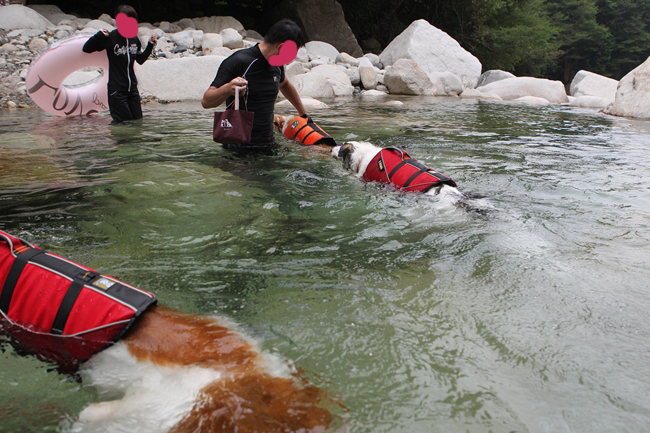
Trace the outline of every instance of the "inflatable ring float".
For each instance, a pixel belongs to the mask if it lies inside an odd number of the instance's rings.
[[[84,53],[82,49],[85,43],[92,35],[82,34],[61,41],[50,46],[31,62],[25,81],[27,93],[38,106],[50,113],[60,116],[87,115],[108,109],[108,93],[107,89],[108,75],[108,59],[105,52]],[[67,86],[62,83],[71,73],[87,67],[98,67],[103,69],[102,75],[97,79],[78,86]]]

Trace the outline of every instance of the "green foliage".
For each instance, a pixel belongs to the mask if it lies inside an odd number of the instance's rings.
[[[517,75],[540,76],[546,73],[553,68],[560,53],[557,38],[559,29],[552,24],[541,0],[504,0],[498,2],[494,2],[494,6],[484,15],[475,35],[475,46],[472,51],[482,62],[485,70],[494,69],[500,69],[510,71]]]

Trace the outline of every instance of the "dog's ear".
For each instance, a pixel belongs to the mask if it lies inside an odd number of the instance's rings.
[[[338,157],[341,159],[345,160],[347,156],[351,153],[354,147],[353,143],[348,142],[341,145],[338,153]]]

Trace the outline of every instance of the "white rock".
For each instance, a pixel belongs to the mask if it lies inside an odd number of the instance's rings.
[[[531,96],[525,96],[513,100],[513,102],[529,105],[538,106],[550,105],[550,102],[544,98]]]
[[[619,83],[614,103],[610,104],[603,112],[609,114],[618,116],[650,119],[650,57],[646,61],[622,78]]]
[[[46,30],[36,29],[22,29],[18,30],[14,30],[6,35],[10,38],[19,38],[22,40],[27,40],[44,34]]]
[[[603,98],[595,96],[579,96],[577,97],[570,97],[569,104],[574,107],[589,108],[603,109],[610,105],[613,101],[607,98]]]
[[[232,49],[244,48],[243,38],[241,34],[237,30],[230,28],[228,28],[223,30],[219,33],[222,39],[223,46]]]
[[[47,48],[48,44],[45,40],[39,37],[35,37],[29,44],[29,48],[32,52],[39,53],[46,48]]]
[[[9,53],[11,53],[17,51],[18,48],[14,45],[10,43],[3,44],[5,45],[0,46],[0,52]]]
[[[204,33],[201,45],[204,51],[209,50],[210,53],[213,53],[215,48],[223,47],[223,41],[221,35],[214,33]]]
[[[169,34],[168,35],[173,42],[177,45],[183,45],[188,48],[194,48],[195,37],[199,37],[197,32],[201,32],[200,36],[202,40],[203,32],[192,29],[188,29],[177,33]]]
[[[94,29],[95,31],[103,29],[108,29],[106,30],[111,31],[115,29],[115,27],[108,23],[104,21],[100,20],[92,20],[85,24],[85,26],[84,30],[87,29]]]
[[[53,24],[57,24],[65,20],[75,20],[76,16],[68,14],[63,13],[59,7],[54,5],[42,5],[31,5],[27,6],[37,12]]]
[[[359,69],[358,67],[354,67],[350,68],[347,68],[343,71],[349,76],[351,83],[353,86],[357,86],[361,83],[361,79]]]
[[[500,70],[489,70],[482,74],[479,79],[478,83],[476,87],[484,86],[493,82],[509,78],[515,78],[515,75],[509,72]]]
[[[150,61],[140,65],[136,64],[136,72],[138,79],[138,87],[143,92],[147,92],[158,98],[165,100],[200,100],[212,82],[224,57],[218,56],[203,56],[201,57],[190,57],[167,60]]]
[[[167,33],[168,32],[169,32],[171,27],[169,22],[167,21],[161,21],[159,25],[159,29]]]
[[[366,58],[370,61],[372,65],[380,69],[383,69],[383,65],[378,55],[377,55],[373,53],[367,53],[363,56]]]
[[[361,92],[361,97],[364,98],[374,98],[387,96],[388,95],[384,92],[377,90],[372,89],[374,90],[365,90]]]
[[[363,85],[364,89],[369,90],[375,89],[378,83],[377,73],[370,60],[366,57],[362,57],[359,62],[359,72],[362,85]]]
[[[323,65],[314,68],[308,73],[299,75],[289,78],[290,82],[295,86],[301,96],[317,98],[329,98],[337,96],[352,96],[354,89],[347,74],[340,67],[333,65]]]
[[[303,65],[302,63],[293,61],[289,64],[285,66],[285,76],[288,78],[298,75],[306,73],[307,71]]]
[[[248,29],[250,30],[246,30],[244,37],[248,39],[254,40],[258,42],[263,40],[264,38],[261,34],[254,30]]]
[[[607,77],[583,70],[580,70],[575,76],[570,85],[570,95],[575,97],[586,96],[593,96],[609,100],[610,103],[615,101],[617,88],[619,83],[618,81]]]
[[[302,63],[307,63],[310,61],[310,57],[308,52],[306,48],[301,46],[298,50],[298,52],[296,57],[296,61],[298,61]]]
[[[335,63],[338,56],[339,52],[335,47],[328,43],[319,41],[312,41],[305,44],[305,47],[309,54],[312,59],[316,59],[320,57],[325,58],[331,63]]]
[[[237,20],[231,16],[212,16],[208,17],[194,18],[193,21],[197,30],[201,30],[205,33],[220,33],[222,30],[230,28],[235,30],[243,36],[245,30],[243,25]]]
[[[116,25],[116,20],[107,14],[105,13],[99,16],[98,19],[98,20],[109,24],[114,28]]]
[[[339,53],[337,57],[335,62],[338,64],[348,64],[354,66],[359,66],[359,59],[357,59],[347,53],[343,52]]]
[[[229,48],[225,47],[217,47],[212,50],[211,49],[209,55],[227,57],[229,57],[234,51]]]
[[[9,5],[7,6],[0,6],[0,29],[8,30],[17,29],[36,29],[45,30],[50,27],[54,27],[54,24],[49,21],[40,14],[34,10],[25,6],[19,5]]]
[[[459,77],[452,73],[447,71],[448,72],[432,73],[429,76],[436,90],[436,95],[443,96],[443,95],[450,96],[456,96],[462,93],[464,89]]]
[[[459,96],[462,98],[487,99],[485,100],[496,100],[501,101],[502,99],[500,96],[494,93],[484,93],[476,89],[465,89]]]
[[[426,73],[413,59],[399,59],[392,65],[387,68],[384,78],[384,82],[391,94],[418,95],[436,95],[436,89]]]
[[[516,77],[497,81],[481,87],[478,90],[485,93],[493,93],[497,94],[504,100],[513,100],[527,96],[531,96],[543,98],[552,103],[558,104],[567,103],[568,100],[563,82],[531,77]]]
[[[312,98],[306,97],[301,97],[301,102],[302,100],[303,105],[307,111],[311,111],[321,109],[329,109],[330,107],[325,103]],[[288,109],[293,110],[294,108],[289,101],[285,99],[285,100],[278,102],[275,106],[275,110],[284,110]]]
[[[412,59],[424,70],[427,75],[438,72],[451,72],[460,78],[463,85],[467,88],[475,88],[481,73],[482,66],[479,60],[460,46],[454,39],[444,32],[436,28],[424,20],[416,20],[408,28],[394,39],[384,50],[379,57],[384,66],[393,65],[398,59]]]

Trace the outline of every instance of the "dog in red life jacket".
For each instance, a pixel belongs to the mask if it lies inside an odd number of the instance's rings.
[[[368,182],[377,182],[391,185],[396,188],[408,192],[416,192],[443,197],[450,197],[452,201],[463,199],[465,195],[458,190],[455,182],[450,177],[437,172],[412,158],[403,150],[395,148],[380,148],[368,142],[350,142],[332,148],[332,156],[343,161],[344,167],[353,172],[360,178]]]
[[[18,353],[31,353],[44,360],[59,364],[66,372],[78,367],[83,383],[97,387],[101,402],[90,404],[79,415],[71,430],[76,432],[115,431],[220,433],[245,431],[322,433],[327,431],[335,417],[322,404],[327,402],[322,390],[306,383],[287,360],[260,350],[255,343],[224,318],[197,316],[158,306],[152,294],[42,249],[0,230],[0,333],[7,335]]]

